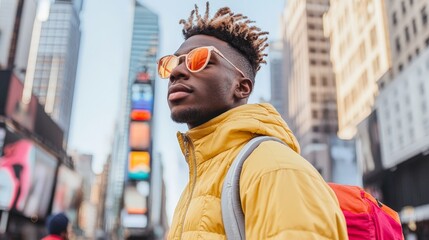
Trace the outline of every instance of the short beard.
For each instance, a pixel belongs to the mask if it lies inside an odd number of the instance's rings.
[[[173,113],[171,114],[171,118],[174,122],[179,123],[191,123],[198,122],[198,120],[202,117],[201,112],[196,109],[192,108],[190,108],[173,115]]]

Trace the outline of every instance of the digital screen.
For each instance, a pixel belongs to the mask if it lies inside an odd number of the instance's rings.
[[[151,112],[147,110],[132,110],[131,113],[131,120],[136,121],[149,121],[151,118]]]
[[[146,228],[148,224],[148,220],[146,215],[140,214],[129,214],[125,211],[123,212],[122,213],[121,218],[122,226],[125,228]]]
[[[149,84],[136,83],[132,85],[131,94],[131,108],[134,109],[142,109],[147,110],[151,112],[152,111],[153,103],[153,93],[152,86]]]
[[[129,144],[131,149],[138,150],[148,150],[150,145],[150,127],[148,123],[144,122],[132,122],[130,123],[129,136]]]
[[[148,152],[133,151],[129,153],[128,172],[128,176],[130,179],[137,180],[145,180],[149,179],[150,169],[150,156],[149,152]]]
[[[135,186],[126,186],[126,187],[124,191],[124,206],[127,213],[132,214],[145,214],[147,211],[147,206],[146,197],[145,197],[142,192],[141,194]]]
[[[46,217],[50,201],[54,183],[55,171],[57,164],[57,159],[48,152],[37,146],[27,139],[21,139],[12,143],[6,143],[4,149],[4,154],[0,159],[0,206],[9,209],[13,209],[20,212],[27,217],[33,217],[42,218]]]

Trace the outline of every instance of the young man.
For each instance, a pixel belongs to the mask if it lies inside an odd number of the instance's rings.
[[[233,14],[228,7],[219,9],[213,17],[209,18],[209,7],[207,3],[205,16],[200,16],[197,6],[187,21],[181,19],[185,41],[174,54],[161,58],[158,63],[158,71],[161,77],[169,80],[168,100],[172,119],[177,122],[187,124],[190,130],[185,133],[178,133],[179,144],[189,165],[189,181],[176,208],[168,239],[225,239],[225,232],[221,212],[221,192],[225,176],[233,160],[244,145],[254,137],[260,135],[275,136],[285,142],[288,146],[272,141],[263,142],[245,161],[240,179],[240,196],[245,219],[245,234],[247,239],[347,239],[346,224],[334,193],[314,168],[299,155],[299,146],[291,131],[275,109],[270,104],[246,104],[254,86],[255,75],[261,63],[265,63],[263,50],[267,47],[265,32],[249,24],[253,23],[240,14]]]
[[[43,238],[42,240],[65,240],[69,239],[68,236],[68,230],[69,220],[65,214],[63,213],[59,213],[57,214],[49,216],[46,224],[49,235]]]

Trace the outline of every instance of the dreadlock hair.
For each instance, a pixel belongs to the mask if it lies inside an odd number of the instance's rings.
[[[262,52],[268,46],[267,37],[260,37],[268,34],[269,33],[255,26],[249,25],[255,22],[247,19],[249,18],[241,14],[235,14],[227,7],[220,8],[210,20],[209,17],[209,2],[207,2],[204,16],[201,16],[197,5],[195,5],[195,9],[191,11],[190,15],[187,21],[183,19],[179,20],[179,24],[183,24],[183,28],[182,32],[185,40],[195,35],[203,34],[204,35],[210,35],[228,43],[239,52],[247,59],[247,63],[243,65],[248,69],[242,69],[253,82],[256,74],[256,73],[260,68],[260,63],[265,63],[267,62],[263,59],[268,55]]]

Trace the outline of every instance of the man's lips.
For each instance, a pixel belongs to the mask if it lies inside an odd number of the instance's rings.
[[[184,98],[188,96],[192,91],[192,89],[188,86],[179,83],[171,86],[170,87],[168,91],[168,100],[171,101],[176,101]]]

